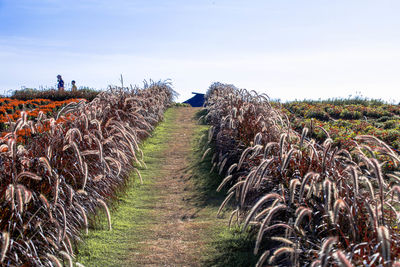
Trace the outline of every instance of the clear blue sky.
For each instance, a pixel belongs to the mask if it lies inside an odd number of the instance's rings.
[[[204,92],[213,81],[232,83],[239,87],[265,92],[272,98],[289,99],[345,97],[358,92],[367,97],[400,100],[400,1],[376,0],[267,0],[229,1],[221,0],[183,1],[85,0],[0,0],[0,93],[23,87],[55,86],[56,74],[62,74],[66,84],[75,79],[78,86],[104,88],[111,84],[118,84],[121,73],[126,83],[139,84],[145,79],[171,79],[174,87],[181,95],[179,101],[190,97],[192,91]]]

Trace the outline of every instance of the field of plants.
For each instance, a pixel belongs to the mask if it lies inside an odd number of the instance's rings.
[[[329,102],[296,102],[285,104],[271,103],[266,95],[239,89],[231,85],[216,83],[210,87],[206,97],[206,114],[204,118],[211,126],[208,137],[209,148],[205,148],[204,157],[209,153],[213,153],[212,159],[213,167],[225,177],[217,190],[228,187],[227,196],[220,209],[232,202],[235,208],[230,217],[229,226],[236,225],[255,233],[254,253],[260,257],[257,266],[400,266],[399,199],[400,195],[399,158],[399,106],[370,101],[355,104],[349,101]]]
[[[217,191],[226,190],[227,194],[218,211],[233,207],[227,224],[254,237],[253,253],[258,257],[257,266],[400,266],[400,154],[400,106],[369,99],[341,99],[279,103],[270,101],[267,95],[241,89],[229,84],[213,83],[208,90],[202,120],[210,125],[202,160],[211,158],[212,170],[223,176]],[[146,166],[140,144],[163,118],[163,114],[172,103],[175,93],[167,82],[152,82],[141,88],[111,88],[104,92],[89,90],[76,93],[63,93],[27,90],[15,93],[9,98],[0,98],[0,266],[83,266],[76,261],[78,244],[88,232],[90,221],[100,210],[104,210],[109,231],[113,227],[109,204],[128,183],[130,173],[135,173],[138,179],[142,179],[137,166]]]
[[[0,141],[0,224],[1,237],[0,266],[61,266],[63,261],[71,266],[76,244],[88,230],[88,218],[97,213],[100,208],[106,210],[110,230],[112,226],[107,203],[114,198],[117,191],[127,183],[129,172],[133,170],[132,164],[145,165],[141,151],[138,145],[152,131],[154,127],[163,117],[163,113],[171,103],[174,92],[168,84],[161,82],[145,84],[144,88],[114,88],[98,94],[91,102],[72,100],[57,102],[41,99],[26,100],[2,99],[0,108],[3,126]]]

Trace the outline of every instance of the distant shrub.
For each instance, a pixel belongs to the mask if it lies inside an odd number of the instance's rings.
[[[19,90],[14,91],[10,97],[11,98],[25,101],[39,98],[42,99],[48,99],[54,101],[62,101],[70,99],[82,98],[90,101],[94,99],[98,95],[100,91],[92,89],[86,88],[80,89],[74,92],[70,91],[59,92],[53,89],[47,90],[40,90],[28,88],[27,89]]]
[[[340,118],[345,119],[356,120],[361,119],[363,115],[362,114],[360,111],[351,111],[347,109],[343,109],[340,114]]]
[[[396,128],[397,124],[397,121],[392,119],[393,120],[389,120],[384,123],[384,127],[382,128],[387,129],[392,129]]]
[[[324,110],[318,109],[309,109],[305,114],[305,118],[314,118],[323,121],[327,121],[329,120],[329,116]]]
[[[172,106],[175,107],[191,107],[191,105],[186,103],[173,103]]]

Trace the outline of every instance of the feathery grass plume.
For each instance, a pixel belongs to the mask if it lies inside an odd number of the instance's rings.
[[[295,228],[299,228],[300,225],[304,217],[304,216],[308,215],[310,218],[312,214],[312,210],[309,208],[305,208],[307,207],[299,206],[301,207],[297,208],[295,213],[297,216],[294,226]]]
[[[59,192],[59,188],[60,180],[58,175],[56,175],[55,178],[55,183],[53,187],[54,195],[54,205],[56,205],[58,201]]]
[[[274,146],[279,147],[279,143],[275,142],[270,142],[265,146],[264,151],[264,153],[263,158],[267,158],[271,151],[273,147]]]
[[[216,167],[217,163],[214,163],[212,167],[213,168],[211,168],[209,173],[211,174],[214,170]]]
[[[320,267],[321,265],[321,261],[319,259],[315,259],[315,260],[311,262],[310,267]]]
[[[59,253],[68,261],[68,265],[69,267],[73,267],[73,263],[72,258],[69,254],[68,252],[64,251],[60,251]]]
[[[320,266],[322,267],[326,267],[328,263],[328,259],[331,249],[331,248],[337,241],[337,237],[328,237],[323,243],[319,253]]]
[[[262,133],[261,132],[257,133],[254,137],[254,141],[253,141],[255,145],[261,145],[262,135]]]
[[[218,187],[216,191],[219,192],[220,192],[220,191],[224,186],[226,183],[232,179],[232,175],[227,175],[229,176],[226,176]]]
[[[134,168],[134,170],[138,176],[140,180],[141,184],[143,184],[143,180],[141,175],[138,169],[136,168]]]
[[[384,219],[384,213],[385,215],[384,208],[384,203],[385,205],[384,198],[384,188],[386,187],[384,182],[383,177],[379,163],[376,159],[371,159],[371,161],[374,167],[374,171],[376,176],[378,180],[379,188],[379,193],[381,209],[381,222],[383,225],[385,224]]]
[[[269,260],[269,264],[271,264],[275,263],[276,259],[282,255],[285,254],[294,254],[295,251],[294,250],[292,247],[281,247],[274,251],[273,255]]]
[[[375,200],[375,194],[374,189],[371,183],[367,177],[363,176],[362,177],[361,175],[360,180],[366,183],[369,191],[370,193],[370,198],[373,200]]]
[[[349,211],[347,203],[341,199],[337,199],[334,204],[334,220],[333,218],[334,223],[337,223],[339,218],[339,213],[341,208],[345,208]]]
[[[236,209],[235,210],[231,212],[228,223],[228,227],[231,228],[232,221],[235,215],[237,215],[237,213],[239,209],[238,208]]]
[[[292,204],[294,202],[294,198],[297,185],[300,185],[301,184],[299,180],[297,179],[292,179],[291,178],[289,187],[290,197],[289,204]]]
[[[43,178],[31,172],[25,171],[22,172],[17,175],[17,179],[15,180],[20,181],[22,180],[22,177],[27,177],[33,180],[39,181],[43,180],[41,179]]]
[[[299,145],[300,150],[303,146],[303,143],[305,138],[308,133],[308,128],[306,127],[304,127],[302,131],[302,132],[299,144]]]
[[[339,266],[344,267],[353,267],[353,266],[350,261],[349,261],[345,255],[341,250],[337,250],[333,255],[336,261],[339,265]]]
[[[22,216],[24,205],[24,203],[22,190],[21,188],[17,188],[16,191],[16,197],[18,209],[19,212]]]
[[[328,213],[329,210],[331,210],[332,188],[332,184],[328,178],[325,178],[324,182],[323,183],[324,198],[325,202],[325,211]]]
[[[86,162],[84,162],[83,165],[83,171],[84,177],[82,186],[81,190],[83,190],[84,192],[87,183],[88,177],[88,167]]]
[[[70,257],[74,257],[73,248],[69,237],[68,234],[65,236],[64,242],[65,241],[68,246],[68,251],[67,249],[68,253],[72,256]]]
[[[391,248],[391,241],[388,229],[384,226],[383,227],[382,225],[377,228],[378,241],[379,241],[381,245],[381,250],[385,265],[390,263],[391,259],[391,254],[390,256]]]
[[[57,267],[63,267],[63,266],[59,260],[58,259],[58,258],[51,254],[48,253],[46,254],[48,259]]]
[[[313,172],[308,172],[304,177],[301,183],[299,194],[299,198],[298,199],[299,203],[302,203],[303,196],[305,189],[306,185],[311,178],[318,175],[318,176],[320,175]]]
[[[292,148],[284,157],[281,170],[282,174],[285,171],[289,164],[290,160],[290,159],[292,155],[296,150]]]
[[[108,223],[109,231],[113,230],[112,229],[111,222],[111,216],[107,205],[102,199],[98,198],[97,197],[97,201],[102,205],[106,212]]]
[[[285,140],[287,136],[287,134],[283,133],[282,133],[280,137],[279,146],[279,158],[282,159],[283,157],[284,150]]]
[[[237,171],[239,171],[240,170],[245,158],[246,158],[247,154],[250,153],[253,149],[253,147],[247,147],[242,153],[237,167]]]
[[[228,159],[228,157],[225,157],[220,166],[219,170],[219,174],[220,176]]]
[[[65,209],[63,207],[60,203],[56,203],[56,207],[58,207],[61,211],[63,217],[63,221],[62,236],[62,240],[64,240],[66,235],[67,225],[67,221]]]
[[[256,244],[254,250],[254,254],[257,254],[263,237],[264,231],[264,229],[267,225],[267,228],[273,216],[279,211],[283,210],[288,209],[288,206],[284,205],[286,204],[281,204],[271,209],[268,214],[263,220],[257,235]]]
[[[284,201],[283,200],[282,196],[276,193],[270,193],[260,198],[257,202],[252,208],[249,212],[247,216],[243,225],[243,229],[246,229],[251,220],[258,209],[265,203],[273,199],[278,199],[282,201]]]
[[[236,167],[237,167],[237,163],[232,164],[228,169],[227,172],[227,176],[231,175],[231,174]]]
[[[240,205],[243,206],[246,198],[246,196],[249,190],[249,186],[253,184],[253,181],[255,176],[257,172],[257,170],[254,170],[250,171],[244,180],[243,179],[244,184],[242,187],[241,192],[239,197],[240,199]]]
[[[357,198],[359,192],[358,175],[357,171],[353,166],[349,166],[348,168],[351,175],[353,179],[353,183],[354,193]]]
[[[272,237],[270,238],[271,240],[279,242],[284,243],[287,245],[294,246],[295,244],[294,242],[286,238],[282,237],[274,236],[276,237]]]
[[[4,263],[3,262],[6,256],[7,251],[8,251],[10,240],[10,234],[7,232],[2,232],[2,244],[0,256],[0,263]]]
[[[219,208],[217,213],[217,217],[218,217],[223,208],[229,201],[235,193],[236,192],[231,192],[224,200]]]
[[[260,257],[255,267],[261,267],[265,264],[264,263],[269,255],[270,255],[270,251],[268,250],[266,250]]]
[[[48,173],[50,176],[52,173],[52,169],[50,164],[47,158],[45,157],[40,157],[39,160],[39,162],[43,163],[41,164],[45,166]]]
[[[208,144],[211,143],[213,136],[214,132],[214,128],[215,127],[211,126],[208,133]]]
[[[15,196],[15,188],[13,184],[9,184],[7,188],[4,197],[5,195],[5,200],[9,202],[11,202],[11,210],[14,210],[15,206],[15,200],[14,202]]]
[[[80,210],[82,216],[85,229],[85,234],[88,235],[88,222],[85,210],[84,209],[80,204],[76,203],[75,202],[75,206]]]

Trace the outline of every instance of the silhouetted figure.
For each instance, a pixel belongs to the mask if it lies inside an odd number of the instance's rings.
[[[72,92],[76,92],[77,90],[77,88],[75,80],[72,80],[71,84],[72,84],[71,90]]]
[[[58,82],[57,87],[59,92],[64,92],[64,81],[62,79],[61,75],[57,75],[57,80]]]

